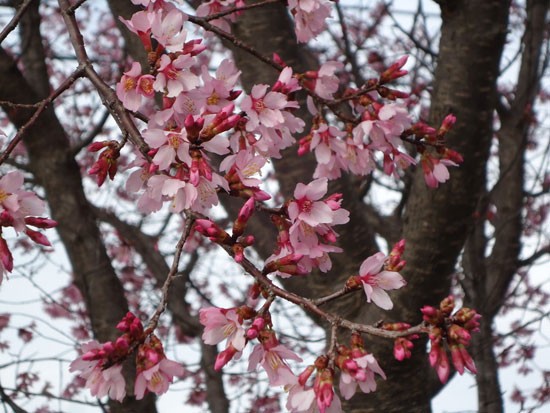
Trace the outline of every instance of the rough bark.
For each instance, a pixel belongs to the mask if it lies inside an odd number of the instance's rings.
[[[524,202],[524,182],[525,152],[530,130],[530,112],[539,89],[543,69],[540,64],[542,49],[547,40],[548,24],[548,16],[550,5],[549,0],[528,0],[526,25],[523,40],[523,50],[514,99],[509,108],[500,111],[501,127],[497,134],[499,146],[499,180],[494,189],[492,198],[497,210],[495,224],[495,243],[488,262],[488,275],[486,286],[489,293],[486,309],[488,316],[494,317],[501,306],[512,278],[516,273],[519,263],[518,259],[521,249],[521,237],[523,228],[522,213]]]
[[[524,175],[525,153],[530,129],[527,112],[532,105],[539,88],[542,70],[539,66],[541,51],[544,42],[545,22],[550,2],[547,0],[527,2],[527,16],[523,38],[523,50],[517,84],[513,100],[509,102],[509,107],[500,106],[498,111],[502,125],[498,131],[499,179],[492,189],[482,200],[478,208],[476,224],[468,240],[464,263],[465,278],[464,283],[466,305],[476,308],[482,316],[481,331],[473,337],[472,352],[478,371],[477,378],[479,411],[483,413],[499,413],[503,411],[503,406],[498,375],[498,365],[493,349],[493,320],[504,301],[510,283],[519,268],[519,256],[521,252],[521,239],[523,226],[522,213],[525,200],[524,185]],[[485,218],[489,202],[496,206],[496,218],[492,221],[495,228],[494,245],[490,256],[486,259],[488,243],[485,234]]]

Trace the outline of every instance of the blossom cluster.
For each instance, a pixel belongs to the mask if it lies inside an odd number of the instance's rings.
[[[0,284],[1,284],[5,273],[10,273],[13,269],[13,257],[6,241],[2,235],[3,228],[12,227],[17,233],[22,232],[27,236],[35,243],[44,246],[49,246],[51,245],[46,236],[32,227],[40,229],[46,229],[55,227],[58,224],[53,220],[46,218],[40,217],[45,211],[45,204],[34,192],[23,190],[24,178],[22,173],[17,171],[13,171],[6,174],[0,178]]]
[[[134,388],[134,394],[137,400],[142,399],[147,392],[152,392],[158,395],[165,393],[175,377],[183,375],[185,369],[179,364],[166,358],[161,341],[153,334],[145,334],[141,321],[129,311],[116,328],[124,333],[113,342],[109,341],[101,344],[94,340],[82,345],[82,355],[71,363],[70,372],[78,371],[80,377],[86,380],[85,387],[89,388],[92,395],[100,398],[106,396],[118,401],[122,401],[126,395],[126,384],[122,371],[124,361],[136,352],[136,364],[137,373]]]
[[[328,189],[328,180],[324,178],[319,178],[307,184],[298,183],[294,192],[294,198],[286,203],[286,214],[273,215],[272,220],[278,229],[277,246],[275,252],[267,259],[264,269],[264,273],[274,273],[283,277],[294,275],[310,273],[314,267],[324,272],[330,271],[332,264],[328,252],[341,252],[340,248],[333,245],[337,239],[337,234],[331,226],[344,224],[349,221],[349,212],[341,207],[341,194],[333,194],[323,199]]]
[[[336,343],[298,376],[293,373],[288,362],[302,359],[278,340],[268,309],[276,296],[266,287],[270,274],[282,277],[301,276],[315,271],[328,272],[333,267],[329,254],[342,251],[337,245],[338,233],[332,228],[350,221],[340,193],[328,194],[330,181],[346,173],[368,175],[380,164],[388,176],[417,162],[403,147],[405,142],[416,146],[427,185],[434,188],[449,178],[447,166],[457,166],[462,160],[459,154],[445,147],[443,138],[456,119],[449,114],[437,130],[421,122],[414,123],[405,106],[396,101],[408,95],[387,85],[406,74],[404,56],[358,89],[344,91],[338,98],[340,84],[338,75],[345,65],[335,61],[325,62],[318,70],[296,73],[276,56],[272,63],[280,72],[274,84],[254,84],[249,94],[238,89],[240,72],[229,58],[221,61],[214,73],[208,69],[202,56],[206,48],[200,39],[189,39],[186,25],[189,17],[170,2],[162,0],[132,0],[145,8],[123,23],[139,37],[147,53],[149,68],[134,62],[117,83],[116,93],[125,108],[147,122],[141,132],[145,149],[130,164],[131,173],[126,184],[127,191],[138,193],[137,209],[145,213],[158,211],[166,202],[171,212],[189,211],[193,218],[192,230],[224,248],[241,266],[249,263],[244,254],[246,249],[254,244],[254,236],[246,234],[248,222],[256,210],[269,213],[278,233],[275,250],[255,276],[256,282],[250,301],[256,303],[261,295],[267,300],[259,310],[250,305],[223,309],[211,307],[199,310],[199,320],[204,326],[203,341],[211,346],[226,342],[216,359],[215,370],[240,357],[249,343],[255,343],[249,357],[248,370],[264,369],[271,386],[284,386],[289,393],[287,407],[291,412],[342,412],[341,402],[333,387],[339,378],[339,396],[349,400],[358,389],[366,393],[376,390],[376,376],[386,377],[374,356],[366,351],[362,337],[354,332],[348,345]],[[140,321],[130,313],[117,327],[124,333],[113,343],[87,343],[84,354],[70,366],[79,372],[94,395],[122,400],[126,393],[121,363],[135,352],[137,369],[134,393],[139,400],[149,391],[162,395],[175,376],[183,374],[183,368],[166,358],[160,340],[150,332],[145,333]],[[308,134],[299,141],[298,154],[313,152],[317,163],[312,182],[296,184],[293,197],[277,208],[267,208],[264,203],[272,196],[261,188],[260,172],[270,158],[282,158],[282,151],[296,143],[295,135],[304,132],[305,122],[296,115],[299,104],[295,97],[299,90],[308,94],[307,106],[314,119]],[[388,292],[407,285],[401,274],[405,244],[403,239],[386,255],[380,252],[367,258],[343,288],[344,294],[362,288],[368,301],[387,311],[394,306]],[[425,322],[430,325],[430,360],[442,378],[445,373],[446,354],[441,344],[444,339],[451,348],[454,365],[474,369],[465,347],[477,318],[466,310],[457,315],[424,307]],[[288,7],[294,19],[298,41],[307,41],[321,32],[331,11],[327,0],[288,0]],[[242,0],[210,0],[199,5],[197,15],[226,32],[245,4]],[[116,174],[121,143],[108,141],[93,143],[88,150],[101,153],[89,174],[96,174],[99,185]],[[207,216],[222,192],[245,200],[230,231]],[[416,334],[402,335],[394,341],[394,355],[399,361],[409,357]],[[411,327],[404,323],[384,324],[380,330],[405,332]],[[333,105],[348,104],[352,117],[342,116]]]
[[[340,345],[333,354],[319,356],[313,365],[309,366],[299,375],[294,375],[286,360],[301,361],[300,357],[284,345],[279,342],[273,330],[269,313],[263,310],[259,313],[247,306],[237,308],[221,309],[213,307],[200,309],[200,321],[205,327],[202,339],[207,344],[216,345],[226,340],[225,349],[218,354],[215,365],[217,371],[233,359],[240,357],[247,343],[253,340],[258,340],[249,357],[248,371],[255,371],[259,365],[266,372],[270,386],[284,386],[288,392],[287,409],[291,412],[301,412],[318,411],[322,413],[329,412],[342,412],[340,400],[334,390],[335,371],[340,371],[339,391],[347,401],[354,395],[358,387],[363,392],[368,393],[376,390],[375,374],[385,379],[386,377],[375,358],[365,350],[362,337],[358,334],[352,334],[350,346]],[[313,385],[306,384],[313,375]]]
[[[429,356],[430,363],[435,369],[441,382],[445,383],[449,377],[450,371],[450,366],[447,354],[447,346],[451,354],[451,358],[453,365],[459,374],[463,374],[466,369],[473,373],[477,371],[473,360],[466,348],[470,343],[472,332],[479,331],[479,320],[482,316],[474,310],[466,307],[463,307],[453,314],[455,306],[454,297],[450,296],[441,301],[439,309],[429,306],[424,306],[421,310],[423,315],[423,319],[429,326],[430,351]]]

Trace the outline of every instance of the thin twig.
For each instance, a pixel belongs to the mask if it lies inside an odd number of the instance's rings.
[[[189,216],[185,224],[184,230],[177,244],[174,257],[171,268],[161,289],[162,296],[161,301],[158,305],[145,331],[146,336],[151,333],[157,328],[160,317],[166,309],[168,300],[168,292],[171,284],[178,274],[178,269],[184,245],[190,234],[194,221],[193,217]]]
[[[7,36],[13,31],[22,17],[28,7],[33,0],[25,0],[20,7],[16,13],[10,21],[4,28],[0,34],[0,45],[4,41]]]
[[[261,2],[248,4],[244,6],[237,7],[233,7],[224,11],[207,15],[203,17],[203,20],[208,22],[217,19],[227,16],[234,13],[260,7],[271,4],[280,3],[283,1],[281,0],[266,0]]]
[[[139,150],[145,158],[150,161],[151,159],[148,153],[150,149],[141,136],[139,131],[131,118],[129,113],[117,97],[115,92],[105,82],[94,69],[89,59],[85,49],[83,37],[76,20],[74,14],[70,12],[70,4],[68,0],[58,0],[62,15],[72,44],[79,62],[84,68],[85,76],[92,82],[99,94],[103,103],[107,108],[117,123],[121,130],[126,132],[132,142]]]

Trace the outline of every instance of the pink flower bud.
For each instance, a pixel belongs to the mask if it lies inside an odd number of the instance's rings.
[[[31,240],[38,244],[45,246],[51,246],[51,244],[45,235],[37,231],[35,231],[29,228],[25,228],[25,234],[31,238]]]
[[[439,127],[438,135],[441,136],[445,135],[452,127],[456,121],[456,117],[454,115],[450,114],[444,118],[444,119],[440,128]]]
[[[254,198],[249,198],[244,204],[241,208],[239,212],[236,220],[233,227],[233,236],[237,237],[243,234],[247,223],[255,209],[255,202]]]
[[[440,309],[447,317],[451,314],[454,309],[455,305],[455,301],[453,296],[449,295],[449,296],[443,299],[440,304]]]
[[[4,238],[0,236],[0,259],[4,268],[7,272],[11,272],[13,269],[13,258],[11,252],[8,247],[7,243]],[[1,276],[1,272],[0,275]],[[1,281],[1,277],[0,278]]]
[[[436,324],[439,322],[440,316],[440,312],[436,308],[429,306],[423,306],[420,311],[422,312],[423,316],[423,320],[431,324]]]
[[[390,66],[381,74],[380,79],[380,83],[382,84],[406,75],[409,72],[405,70],[400,70],[405,64],[407,62],[408,56],[403,56]]]
[[[459,346],[459,349],[466,368],[474,374],[478,373],[474,362],[472,358],[465,347],[463,346]]]
[[[467,330],[461,327],[456,324],[452,324],[447,330],[448,335],[449,339],[457,343],[458,343],[466,345],[468,344],[471,338],[471,336]]]
[[[57,222],[51,219],[46,218],[34,217],[26,217],[25,220],[25,224],[30,225],[31,225],[38,228],[47,229],[52,228],[57,226]]]
[[[103,141],[101,142],[93,142],[89,145],[88,146],[87,150],[90,152],[96,152],[100,150],[109,145],[109,142],[107,141]]]
[[[298,377],[298,383],[303,386],[304,386],[311,375],[315,370],[315,366],[311,365],[307,367],[306,368]]]
[[[238,351],[231,345],[229,345],[229,347],[224,350],[218,354],[218,355],[215,362],[214,368],[216,371],[220,371],[228,362],[232,360],[232,359]]]
[[[127,352],[128,348],[129,350],[130,344],[127,336],[121,336],[116,339],[115,343],[115,347],[117,351],[117,352],[122,353]]]

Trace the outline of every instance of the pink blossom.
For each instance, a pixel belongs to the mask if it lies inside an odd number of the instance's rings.
[[[241,106],[248,116],[248,120],[246,128],[249,132],[255,130],[260,124],[269,128],[278,126],[285,122],[282,111],[288,105],[287,96],[278,92],[267,92],[268,85],[255,85],[252,89],[250,96],[245,97]]]
[[[136,111],[140,108],[142,100],[142,96],[148,97],[152,97],[154,93],[153,88],[153,82],[154,78],[150,75],[141,75],[142,71],[141,66],[138,62],[134,62],[129,70],[123,74],[121,80],[117,83],[116,90],[117,96],[122,102],[125,108],[132,111]]]
[[[176,362],[163,358],[160,362],[146,370],[139,372],[135,381],[134,393],[137,400],[142,400],[147,390],[158,395],[164,394],[168,390],[169,386],[173,381],[174,376],[180,376],[184,374],[184,369],[182,365]]]
[[[144,141],[153,148],[158,149],[153,158],[153,162],[158,166],[160,170],[168,170],[175,161],[177,156],[179,160],[188,164],[189,166],[191,163],[191,158],[189,154],[190,143],[185,138],[186,134],[185,130],[178,132],[171,132],[160,129],[153,128],[149,128],[143,133]]]
[[[176,8],[172,8],[168,13],[164,14],[159,12],[155,13],[151,26],[152,36],[169,52],[175,53],[183,51],[185,41],[187,33],[183,28],[183,22],[188,19],[185,14]]]
[[[0,206],[5,210],[13,214],[17,212],[20,208],[19,199],[17,195],[23,185],[24,179],[23,174],[17,171],[13,171],[8,173],[1,178],[0,179]]]
[[[141,41],[147,51],[152,51],[152,46],[150,37],[151,29],[151,25],[154,19],[155,14],[149,11],[144,10],[133,14],[130,20],[127,20],[120,17],[120,21],[132,32],[137,34]]]
[[[37,195],[30,191],[23,190],[24,177],[22,173],[18,171],[12,171],[0,178],[0,220],[1,226],[11,226],[18,232],[27,230],[27,224],[41,228],[50,228],[55,226],[55,221],[50,220],[46,221],[35,218],[33,222],[29,221],[31,216],[35,217],[42,214],[45,210],[45,204]]]
[[[334,373],[333,373],[332,369],[326,368],[318,373],[315,379],[314,386],[314,391],[315,393],[318,411],[321,413],[342,413],[341,403],[339,397],[335,394],[333,386]],[[318,412],[315,408],[314,412]]]
[[[231,344],[237,351],[242,351],[246,344],[245,331],[242,325],[242,320],[240,320],[235,308],[229,309],[223,309],[212,307],[199,310],[200,321],[205,327],[202,337],[203,341],[207,344],[214,345],[219,343],[227,338],[227,345]]]
[[[245,5],[243,0],[210,0],[208,1],[202,2],[196,10],[197,16],[203,17],[218,13],[226,10],[232,7]],[[228,33],[232,32],[230,22],[235,21],[236,13],[234,13],[219,19],[215,19],[210,21],[210,23]]]
[[[191,55],[183,54],[172,60],[168,55],[163,54],[159,60],[156,79],[153,84],[154,90],[165,93],[167,97],[177,97],[181,92],[193,89],[199,85],[199,78],[188,69],[195,63]]]
[[[325,19],[331,15],[330,3],[326,0],[288,0],[288,7],[295,20],[295,29],[298,42],[307,42],[322,32],[326,26]]]
[[[458,166],[456,163],[448,159],[439,159],[429,156],[423,156],[421,162],[422,167],[424,174],[424,178],[427,185],[432,188],[437,188],[439,185],[439,183],[443,183],[447,181],[450,177],[449,170],[448,172],[447,166]]]
[[[205,108],[207,112],[214,113],[219,112],[223,108],[229,104],[232,97],[231,91],[235,85],[239,77],[241,72],[236,70],[233,62],[228,59],[224,59],[221,63],[216,72],[215,77],[211,76],[207,67],[203,66],[201,76],[204,84],[197,92],[201,99],[205,101],[206,106]]]
[[[295,382],[296,378],[284,360],[289,359],[297,361],[303,360],[289,349],[278,343],[273,333],[267,340],[255,346],[250,356],[248,370],[251,371],[256,369],[259,363],[267,373],[270,385],[275,386],[290,384]]]
[[[321,98],[329,100],[333,98],[333,94],[338,90],[339,84],[339,79],[334,72],[343,69],[344,65],[340,62],[334,61],[328,61],[321,66],[317,72],[306,72],[306,78],[311,77],[312,89]]]
[[[339,207],[333,210],[330,205],[325,201],[318,201],[326,194],[328,187],[328,180],[325,178],[319,178],[306,185],[299,183],[296,186],[294,193],[295,200],[289,203],[287,209],[291,222],[302,221],[311,226],[314,227],[320,224],[329,224],[333,225],[346,223],[349,219],[349,213]]]
[[[391,153],[396,150],[402,142],[400,136],[404,130],[411,126],[411,119],[405,107],[394,103],[384,105],[375,105],[377,115],[373,115],[369,112],[364,112],[363,115],[364,120],[353,129],[353,139],[356,145],[364,144],[368,144],[372,149],[379,150],[385,153]]]
[[[406,285],[406,282],[398,272],[390,271],[382,271],[386,257],[383,253],[379,252],[367,258],[362,264],[360,268],[359,274],[368,302],[373,302],[381,308],[387,310],[393,309],[393,304],[386,290],[398,289]]]
[[[331,158],[338,156],[344,156],[346,149],[346,144],[340,139],[345,137],[346,133],[332,126],[329,126],[324,122],[319,125],[319,127],[312,130],[311,134],[310,149],[314,151],[316,159],[319,164],[328,164],[331,160]]]
[[[310,387],[305,387],[297,382],[290,386],[286,406],[287,410],[292,413],[311,412],[315,406],[316,408],[315,399],[315,394],[314,389]]]
[[[360,354],[356,357],[348,359],[344,364],[344,368],[342,368],[339,387],[341,395],[348,401],[355,393],[358,385],[362,392],[367,393],[375,391],[377,386],[375,379],[375,373],[386,379],[386,377],[373,355],[364,353],[366,354]]]
[[[121,371],[122,365],[116,364],[106,369],[102,368],[106,359],[97,358],[91,359],[87,356],[102,349],[102,345],[95,341],[92,341],[82,345],[83,355],[72,362],[69,369],[71,372],[80,371],[79,376],[86,380],[85,387],[89,388],[92,395],[100,398],[108,395],[111,398],[120,401],[124,399],[126,393],[125,388],[125,381]]]

